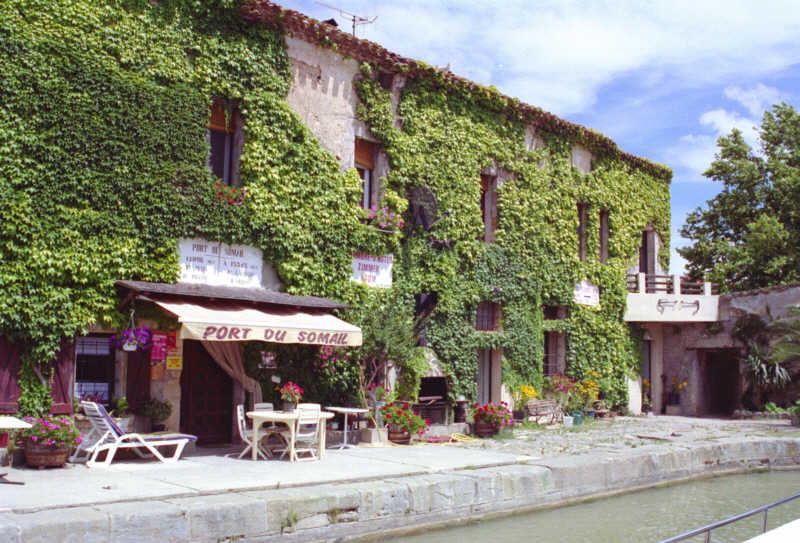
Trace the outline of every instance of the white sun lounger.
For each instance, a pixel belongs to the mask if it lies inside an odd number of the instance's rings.
[[[86,461],[87,466],[91,467],[96,465],[109,466],[113,459],[118,449],[131,449],[142,458],[147,458],[152,456],[165,463],[172,463],[177,462],[184,448],[189,441],[197,440],[196,436],[170,433],[160,434],[148,434],[126,433],[121,430],[103,406],[94,402],[84,401],[80,404],[92,424],[92,429],[86,436],[75,452],[70,458],[70,462],[81,462]],[[170,456],[163,455],[157,448],[175,446],[174,453]],[[106,452],[105,460],[97,461],[97,456],[104,451]]]

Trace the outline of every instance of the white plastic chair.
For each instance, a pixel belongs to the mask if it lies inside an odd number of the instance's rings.
[[[238,458],[241,458],[250,452],[253,446],[253,429],[247,429],[244,406],[240,404],[236,406],[237,414],[237,420],[240,439],[247,445],[239,455]],[[260,443],[256,444],[257,450],[257,455],[264,459],[271,458],[272,456],[269,450],[263,447],[262,447]],[[269,434],[262,434],[265,437]]]
[[[319,441],[319,429],[321,409],[321,404],[302,403],[297,406],[298,414],[298,418],[295,429],[294,460],[301,460],[298,456],[301,453],[306,453],[310,456],[303,460],[313,460],[317,459],[316,451]],[[281,434],[286,442],[289,443],[291,436],[289,431],[284,431]],[[285,450],[282,456],[286,454]]]

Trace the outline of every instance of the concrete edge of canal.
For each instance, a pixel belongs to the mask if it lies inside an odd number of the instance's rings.
[[[599,453],[511,465],[468,469],[378,480],[256,491],[246,490],[199,496],[52,509],[30,513],[0,512],[0,541],[11,543],[42,541],[109,542],[154,541],[218,543],[225,542],[313,542],[385,538],[388,532],[397,534],[543,508],[701,477],[739,472],[794,468],[800,469],[800,438],[766,438],[743,440],[727,439],[669,450],[657,446],[634,449],[625,454]]]

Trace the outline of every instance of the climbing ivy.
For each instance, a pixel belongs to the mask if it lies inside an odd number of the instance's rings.
[[[531,151],[525,145],[526,118],[494,90],[460,86],[420,63],[409,74],[396,110],[402,125],[395,124],[390,94],[376,82],[377,71],[367,65],[357,87],[360,113],[391,162],[384,199],[407,219],[402,235],[382,234],[362,223],[359,177],[353,170],[341,173],[337,159],[324,149],[285,101],[292,78],[283,34],[279,30],[243,21],[238,12],[240,0],[106,0],[8,0],[0,17],[0,170],[0,333],[26,346],[22,372],[26,401],[39,405],[44,389],[32,369],[47,369],[63,339],[83,334],[91,324],[120,322],[114,283],[118,278],[172,283],[178,279],[177,239],[192,236],[260,247],[290,293],[328,296],[351,304],[358,323],[360,308],[375,303],[377,293],[349,281],[352,251],[395,255],[395,299],[410,301],[420,292],[439,292],[439,303],[429,321],[428,339],[451,376],[450,394],[474,396],[478,348],[503,349],[508,378],[541,383],[542,333],[551,328],[568,333],[568,371],[577,377],[594,368],[609,382],[607,393],[616,403],[624,398],[624,375],[637,366],[635,340],[622,318],[625,304],[625,270],[634,260],[642,229],[653,226],[669,245],[669,170],[649,164],[639,167],[608,145],[597,151],[592,173],[583,175],[570,165],[569,152],[573,143],[586,143],[584,131],[559,131],[557,123],[536,131],[546,145]],[[247,191],[240,207],[218,197],[214,177],[207,168],[209,107],[216,97],[240,109],[244,122],[240,178]],[[481,242],[480,171],[492,166],[511,175],[499,189],[496,244]],[[414,226],[404,195],[420,185],[432,189],[447,215],[428,233]],[[503,304],[503,331],[475,332],[475,307],[483,300]],[[599,310],[572,304],[573,284],[586,278],[602,288]],[[589,204],[589,260],[577,258],[577,201]],[[610,213],[609,260],[598,262],[597,210]],[[542,320],[542,304],[569,306],[570,316],[563,324]]]
[[[354,249],[380,254],[392,251],[399,240],[364,226],[359,209],[360,181],[355,172],[341,172],[336,158],[323,149],[285,102],[291,77],[283,34],[241,20],[237,1],[178,2],[61,0],[9,0],[0,11],[0,94],[0,290],[0,334],[24,345],[22,393],[33,402],[35,389],[44,394],[47,387],[32,376],[31,368],[47,369],[63,339],[83,334],[91,324],[121,322],[114,282],[120,278],[173,283],[178,277],[177,239],[196,237],[260,246],[290,292],[357,300],[367,289],[349,282],[350,254]],[[247,191],[240,207],[217,197],[216,179],[207,168],[209,107],[216,97],[240,107],[244,121],[240,178]]]
[[[392,167],[383,182],[398,194],[406,194],[416,186],[431,188],[445,217],[428,233],[407,225],[394,288],[411,293],[437,291],[440,300],[427,329],[430,342],[451,377],[450,395],[476,397],[477,349],[504,349],[504,382],[542,385],[543,331],[556,330],[567,333],[567,372],[580,379],[589,370],[598,371],[607,399],[614,405],[626,400],[625,376],[638,369],[639,357],[634,333],[623,320],[626,300],[625,274],[635,262],[642,231],[652,226],[669,244],[669,170],[660,167],[632,168],[614,149],[595,155],[591,174],[582,174],[569,162],[573,144],[580,142],[566,134],[540,128],[535,132],[545,145],[529,150],[525,140],[527,122],[496,92],[471,89],[447,81],[431,69],[406,80],[394,112],[389,91],[378,85],[375,68],[364,64],[357,90],[362,103],[357,113],[379,139]],[[499,169],[508,177],[498,189],[496,242],[484,244],[480,200],[480,173],[487,168]],[[476,305],[483,301],[501,303],[503,312],[502,330],[486,332],[474,329]],[[573,286],[583,279],[600,286],[601,296],[599,309],[573,303]],[[587,232],[589,257],[583,263],[578,256],[578,201],[589,205]],[[609,212],[609,256],[605,264],[599,261],[599,210]],[[542,305],[562,305],[570,310],[566,321],[544,321]],[[429,242],[433,239],[448,240],[451,250]],[[666,262],[665,250],[659,257]]]

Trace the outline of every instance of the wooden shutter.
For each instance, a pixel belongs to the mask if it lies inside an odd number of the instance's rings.
[[[210,117],[208,127],[210,130],[221,131],[233,134],[240,123],[240,113],[237,107],[232,107],[229,118],[226,113],[226,107],[221,100],[216,99],[211,106],[210,111]]]
[[[362,139],[355,139],[355,153],[354,160],[355,164],[369,170],[374,170],[375,155],[378,147],[373,143]]]
[[[127,371],[126,398],[129,404],[133,409],[137,409],[142,403],[150,398],[150,351],[138,351],[129,352],[127,356]]]
[[[18,383],[18,374],[20,366],[19,350],[16,344],[12,343],[5,338],[0,337],[0,413],[15,413],[17,410],[17,401],[21,393]]]
[[[73,400],[75,365],[75,347],[74,343],[64,343],[54,362],[54,370],[51,391],[53,402],[50,411],[53,414],[71,414],[73,411]]]

